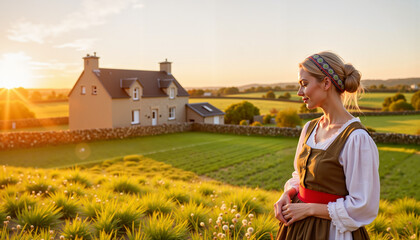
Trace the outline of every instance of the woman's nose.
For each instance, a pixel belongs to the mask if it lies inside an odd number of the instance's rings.
[[[304,95],[302,89],[302,87],[299,87],[299,89],[297,93],[298,96],[303,96]]]

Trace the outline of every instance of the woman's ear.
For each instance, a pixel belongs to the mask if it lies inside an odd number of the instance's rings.
[[[323,86],[324,90],[328,90],[332,85],[331,79],[328,77],[324,77],[323,82]]]

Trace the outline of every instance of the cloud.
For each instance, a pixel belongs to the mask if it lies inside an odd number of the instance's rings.
[[[84,51],[89,50],[95,41],[97,41],[97,39],[78,39],[72,42],[66,43],[59,45],[54,46],[54,48],[73,48],[78,51]]]
[[[56,24],[34,23],[25,19],[19,21],[8,30],[8,38],[11,40],[21,42],[31,42],[44,43],[46,39],[58,36],[58,35],[75,30],[80,30],[105,24],[108,18],[119,13],[128,8],[141,8],[144,6],[137,2],[140,0],[82,0],[81,9],[69,14]]]

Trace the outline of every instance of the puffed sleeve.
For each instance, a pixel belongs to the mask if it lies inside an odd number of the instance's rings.
[[[298,193],[300,181],[298,172],[297,171],[297,158],[300,152],[305,138],[306,132],[308,128],[310,121],[308,121],[304,126],[301,132],[301,133],[297,147],[294,160],[294,171],[292,174],[292,178],[291,178],[286,182],[284,186],[284,190],[285,192],[292,188],[292,187],[296,189],[296,193],[297,191]]]
[[[334,226],[339,233],[343,233],[349,231],[354,231],[361,227],[369,224],[374,220],[378,213],[380,196],[380,187],[378,167],[379,167],[379,154],[375,143],[365,130],[359,129],[353,132],[349,137],[340,155],[340,162],[343,166],[344,171],[346,178],[346,184],[349,194],[344,198],[339,199],[335,202],[328,203],[328,210]]]

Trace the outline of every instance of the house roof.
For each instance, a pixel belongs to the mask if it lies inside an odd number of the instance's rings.
[[[168,75],[166,72],[160,71],[129,70],[119,69],[114,69],[100,68],[94,72],[100,81],[104,86],[110,95],[112,99],[119,98],[129,98],[129,95],[125,92],[124,88],[130,87],[135,81],[139,82],[143,89],[143,93],[142,97],[167,97],[168,95],[163,91],[162,86],[162,82],[164,82],[164,86],[168,87],[172,81],[178,89],[177,93],[178,92],[177,96],[189,96],[188,92],[182,87],[172,75]],[[169,84],[166,84],[167,81]]]
[[[187,106],[188,107],[203,117],[215,116],[220,115],[225,115],[225,113],[219,109],[215,107],[207,102],[203,102],[201,103],[196,103],[186,104]]]

